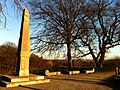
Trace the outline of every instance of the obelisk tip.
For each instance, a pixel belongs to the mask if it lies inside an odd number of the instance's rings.
[[[29,13],[29,11],[26,7],[24,10],[25,13]]]

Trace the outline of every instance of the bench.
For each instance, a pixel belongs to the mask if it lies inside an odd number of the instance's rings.
[[[69,71],[69,75],[78,74],[81,72],[79,71]]]
[[[49,70],[46,70],[45,73],[46,76],[50,76],[55,75],[56,76],[57,75],[61,75],[61,72],[49,72]]]
[[[94,67],[92,70],[85,70],[86,75],[87,74],[92,73],[96,72],[95,71]]]

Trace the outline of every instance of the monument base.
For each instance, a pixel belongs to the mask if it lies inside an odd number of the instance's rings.
[[[30,76],[13,76],[7,75],[3,75],[2,79],[1,83],[2,82],[1,84],[5,87],[13,87],[23,85],[29,85],[34,84],[47,83],[51,81],[49,79],[45,79],[44,76],[37,75],[33,74],[28,75]]]

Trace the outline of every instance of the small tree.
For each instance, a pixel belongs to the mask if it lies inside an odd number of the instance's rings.
[[[16,53],[17,51],[17,47],[14,43],[8,42],[4,43],[6,44],[0,45],[0,73],[4,74],[2,73],[7,74],[13,74],[15,70],[17,59]]]

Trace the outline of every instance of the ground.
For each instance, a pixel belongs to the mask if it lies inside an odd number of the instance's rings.
[[[103,72],[105,73],[101,73],[87,74],[71,75],[65,75],[55,76],[45,77],[50,79],[50,83],[41,84],[33,85],[22,86],[11,88],[0,87],[0,90],[120,90],[120,86],[119,86],[120,84],[118,83],[117,83],[110,78],[116,73],[112,72]]]

